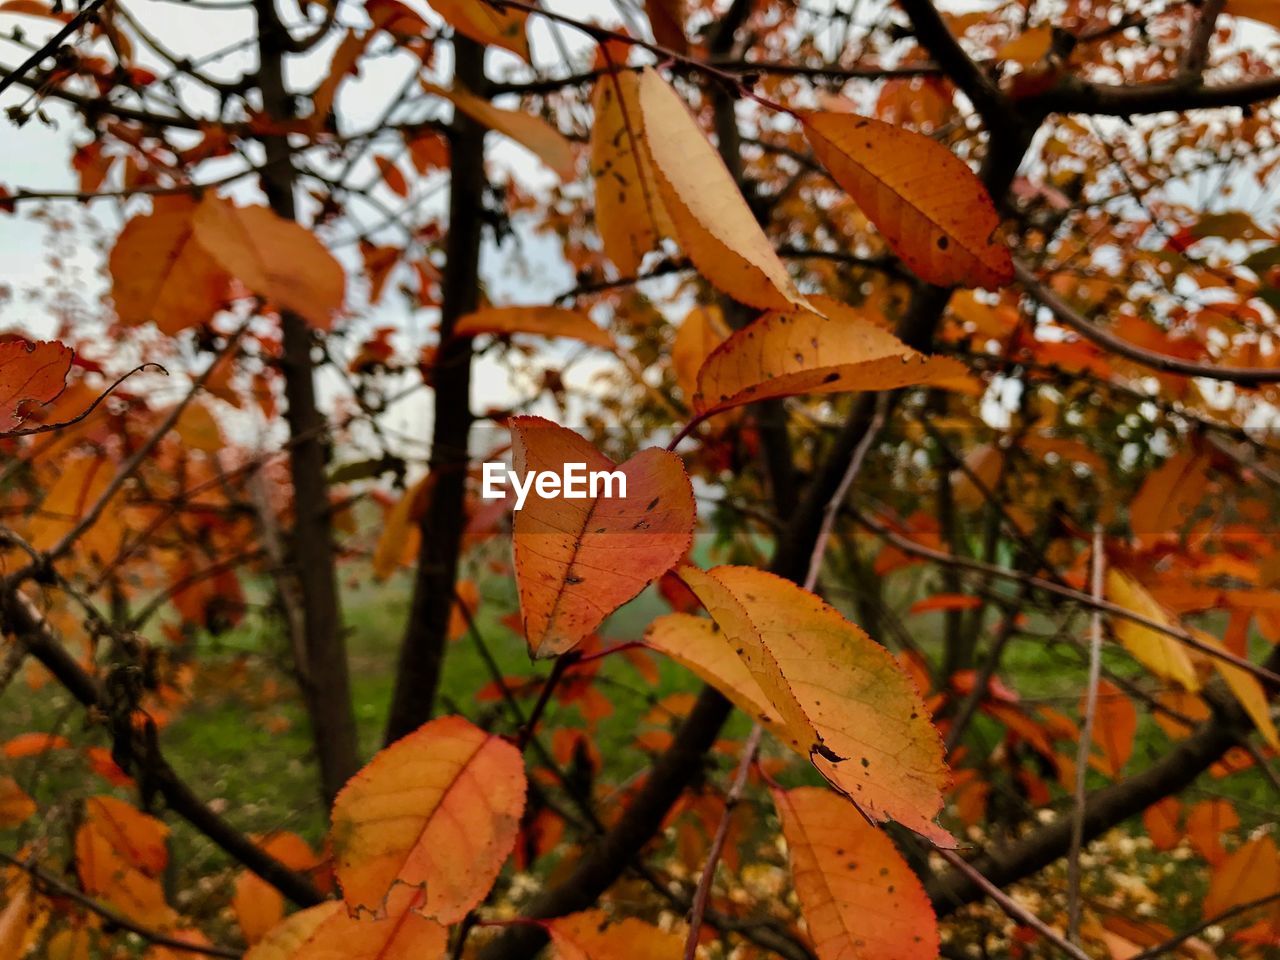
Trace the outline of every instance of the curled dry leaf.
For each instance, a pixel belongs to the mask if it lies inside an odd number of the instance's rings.
[[[295,313],[317,328],[327,330],[343,305],[345,296],[345,275],[341,265],[313,233],[297,223],[280,217],[265,206],[240,207],[209,192],[194,213],[194,238],[223,269],[254,293],[268,300],[281,309]]]
[[[1187,691],[1196,691],[1201,687],[1187,648],[1176,638],[1126,619],[1115,618],[1113,624],[1115,636],[1131,655],[1158,677],[1178,683]],[[1141,584],[1122,571],[1112,568],[1106,574],[1105,595],[1111,602],[1154,621],[1175,627],[1175,621]]]
[[[618,496],[622,483],[615,477],[610,495],[602,481],[596,495],[573,500],[558,495],[543,497],[532,487],[524,507],[515,514],[513,537],[517,580],[525,632],[533,656],[554,656],[572,648],[601,624],[606,617],[679,562],[691,546],[695,514],[693,490],[680,458],[667,451],[647,449],[618,466],[575,433],[539,417],[519,417],[512,420],[514,469],[518,478],[549,472],[564,476],[566,464],[584,464],[586,472],[618,472],[625,478],[626,497]]]
[[[717,289],[740,302],[761,309],[788,310],[805,302],[751,211],[719,154],[711,145],[679,96],[652,68],[645,68],[639,76],[638,95],[644,132],[644,143],[652,160],[664,206],[672,222],[678,242],[700,272]]]
[[[191,195],[155,196],[151,212],[134,217],[125,225],[112,249],[108,263],[112,281],[112,298],[120,321],[131,326],[151,322],[164,333],[172,334],[207,323],[225,303],[230,276],[195,238],[194,217],[199,205]]]
[[[698,391],[693,404],[701,417],[763,399],[796,395],[891,389],[920,384],[945,384],[965,377],[965,367],[953,359],[926,356],[905,345],[889,331],[863,316],[857,309],[824,297],[815,297],[812,302],[817,311],[801,310],[768,313],[723,341],[705,360],[698,374]]]
[[[523,111],[502,109],[460,87],[447,89],[425,81],[422,85],[424,92],[448,99],[456,108],[476,122],[505,135],[531,151],[566,183],[576,178],[573,144],[543,118]]]
[[[483,334],[503,334],[522,333],[573,339],[611,350],[614,345],[609,332],[596,326],[585,313],[562,308],[529,306],[488,307],[459,318],[454,329],[456,336],[467,337]]]
[[[333,809],[331,834],[337,874],[348,908],[378,913],[387,906],[389,895],[404,888],[423,889],[424,896],[413,912],[446,923],[457,922],[484,898],[514,845],[525,803],[526,780],[521,755],[509,742],[484,732],[459,716],[437,718],[379,752],[338,794]]]
[[[1014,275],[1009,251],[995,236],[1000,221],[986,188],[961,159],[929,137],[871,118],[841,113],[811,113],[803,118],[805,133],[817,158],[880,231],[891,248],[916,275],[927,282],[942,286],[975,286],[995,288],[1010,284]]]
[[[57,341],[40,341],[32,342],[16,338],[0,342],[0,433],[18,428],[34,407],[52,402],[63,392],[74,353],[69,347]]]
[[[873,820],[893,819],[940,845],[954,845],[954,839],[934,823],[949,779],[942,742],[911,679],[886,650],[817,596],[773,574],[747,567],[721,566],[705,572],[685,567],[678,572],[718,624],[720,631],[692,630],[684,642],[686,659],[709,671],[727,656],[723,650],[694,656],[686,651],[695,644],[724,644],[742,660],[766,701],[755,715],[777,714],[783,742],[809,755],[821,774]],[[726,679],[707,678],[750,703],[754,694],[735,669]],[[665,637],[661,644],[670,648],[679,642]]]
[[[553,960],[679,960],[683,953],[684,937],[679,932],[663,931],[636,918],[627,918],[611,923],[608,914],[600,910],[591,910],[550,920],[546,925],[553,949]]]
[[[934,960],[938,955],[939,943],[936,916],[920,880],[886,834],[850,811],[848,804],[826,788],[801,788],[788,791],[774,789],[772,794],[786,840],[795,888],[819,960]]]
[[[662,237],[674,236],[674,229],[663,205],[649,154],[643,143],[643,122],[638,93],[639,78],[633,71],[619,70],[601,76],[596,82],[592,101],[594,116],[590,144],[590,172],[595,186],[595,220],[605,253],[625,278],[638,275],[644,255],[657,247]]]

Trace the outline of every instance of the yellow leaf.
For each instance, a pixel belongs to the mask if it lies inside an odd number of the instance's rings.
[[[112,279],[112,298],[120,321],[131,326],[151,322],[164,333],[173,334],[208,322],[225,303],[229,276],[194,238],[194,219],[197,203],[190,195],[155,196],[152,212],[130,219],[119,235],[109,257],[109,268]]]
[[[317,328],[328,329],[334,316],[343,306],[345,294],[345,276],[342,267],[312,232],[262,206],[239,207],[210,193],[206,194],[194,216],[195,239],[220,266],[254,293],[274,303],[278,308],[296,313]]]
[[[681,960],[685,937],[675,931],[663,931],[638,919],[626,918],[611,923],[607,914],[599,909],[556,918],[546,925],[554,951],[552,960]]]
[[[782,313],[769,313],[728,337],[706,360],[699,372],[695,409],[703,416],[762,399],[795,395],[891,389],[911,385],[943,381],[964,375],[964,366],[952,359],[928,357],[906,346],[891,333],[862,316],[858,310],[825,297],[815,297],[813,303],[820,313],[804,310]]]
[[[643,123],[638,94],[639,79],[633,71],[621,70],[601,76],[596,82],[593,95],[594,122],[591,133],[590,171],[595,187],[595,221],[606,254],[624,278],[638,275],[644,255],[657,247],[662,237],[674,236],[674,229],[663,205],[649,154],[643,144]]]
[[[1026,67],[1036,64],[1050,53],[1053,37],[1053,31],[1048,25],[1029,29],[1005,43],[997,50],[995,55],[997,60],[1012,60]]]
[[[565,183],[576,178],[573,144],[544,119],[522,111],[502,109],[460,87],[449,90],[432,83],[423,82],[422,86],[425,92],[448,99],[456,108],[476,122],[507,136],[535,154]]]
[[[1176,638],[1126,619],[1114,618],[1113,627],[1117,639],[1137,660],[1158,677],[1178,683],[1188,691],[1199,691],[1200,684],[1186,649]],[[1146,618],[1172,627],[1176,623],[1145,589],[1138,582],[1119,570],[1112,569],[1107,572],[1105,593],[1108,600]]]
[[[730,334],[719,306],[699,306],[691,310],[677,330],[671,346],[671,360],[677,383],[687,402],[692,400],[697,392],[697,375],[707,358]]]
[[[1248,671],[1218,657],[1208,657],[1256,727],[1263,740],[1274,749],[1280,750],[1280,737],[1270,711],[1270,702],[1257,677]],[[1193,628],[1192,634],[1205,645],[1220,650],[1226,649],[1218,638],[1202,630]]]
[[[772,791],[788,850],[797,895],[819,960],[935,960],[939,945],[936,917],[922,884],[888,836],[852,812],[840,797],[822,787]]]
[[[942,807],[942,795],[949,778],[940,737],[911,679],[887,651],[818,597],[790,582],[758,569],[723,565],[704,572],[685,567],[678,572],[709,611],[784,723],[784,742],[809,753],[818,770],[869,817],[878,820],[893,819],[939,844],[954,845],[954,840],[932,821]]]
[[[486,308],[459,318],[454,331],[458,337],[468,337],[483,334],[501,334],[524,333],[550,337],[560,337],[574,339],[610,350],[614,345],[610,334],[593,323],[588,316],[580,312],[561,308],[528,306],[507,306]]]
[[[380,752],[339,792],[333,807],[331,832],[337,873],[348,908],[378,912],[393,889],[422,888],[424,896],[413,912],[446,923],[458,922],[484,898],[514,845],[525,803],[526,782],[523,761],[518,750],[506,740],[484,732],[461,717],[447,716],[430,722]]]
[[[514,473],[525,484],[546,473],[566,477],[569,464],[582,465],[576,483],[585,496],[573,498],[529,487],[528,500],[515,514],[513,539],[517,582],[525,632],[531,653],[537,658],[559,654],[573,647],[598,627],[609,614],[633,598],[685,556],[692,541],[695,512],[693,489],[678,455],[650,447],[618,466],[576,433],[536,416],[512,419]],[[592,492],[585,477],[606,474]]]
[[[372,560],[372,567],[375,578],[383,580],[391,576],[414,550],[419,536],[418,525],[426,504],[434,474],[427,474],[410,487],[391,509],[382,526]]]
[[[880,231],[891,248],[918,277],[935,285],[997,288],[1009,284],[1013,277],[1011,256],[1007,248],[994,237],[1000,220],[984,186],[964,162],[932,138],[870,118],[840,113],[811,113],[804,118],[804,130],[816,156]]]
[[[711,145],[678,95],[652,68],[645,68],[639,78],[639,96],[645,145],[652,160],[664,206],[672,222],[678,242],[702,275],[722,292],[747,305],[762,309],[785,310],[806,304],[740,192],[719,154]]]
[[[674,660],[717,688],[741,710],[786,742],[790,739],[776,710],[770,702],[751,670],[729,641],[727,633],[713,620],[684,613],[673,613],[659,617],[650,624],[644,635],[644,643]]]
[[[248,950],[242,960],[295,960],[299,949],[327,920],[340,913],[346,913],[341,901],[327,901],[313,907],[296,912],[285,919]]]
[[[501,47],[529,62],[530,54],[526,31],[527,12],[507,7],[503,9],[480,0],[428,0],[431,6],[452,26],[465,36],[482,44]]]

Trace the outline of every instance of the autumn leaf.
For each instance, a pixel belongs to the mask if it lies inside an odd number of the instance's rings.
[[[671,363],[677,384],[686,400],[691,402],[697,392],[697,375],[707,358],[730,334],[719,307],[709,306],[697,306],[689,312],[677,330],[671,346]]]
[[[468,337],[484,334],[500,334],[525,333],[543,336],[574,339],[607,349],[612,349],[614,345],[609,333],[594,324],[586,314],[568,308],[509,306],[485,308],[459,318],[454,329],[455,336]]]
[[[796,891],[819,960],[935,960],[939,945],[936,917],[921,882],[887,835],[850,811],[847,803],[826,788],[800,788],[787,791],[775,789],[771,792],[781,821]]]
[[[551,960],[680,960],[683,954],[684,938],[679,932],[664,931],[635,918],[626,918],[612,922],[604,911],[592,910],[553,919],[545,923],[553,951]]]
[[[1209,890],[1204,899],[1202,908],[1205,919],[1212,919],[1236,906],[1277,893],[1280,889],[1280,853],[1272,836],[1261,836],[1245,843],[1225,859],[1213,872]],[[1276,901],[1261,915],[1268,918],[1276,933],[1280,935],[1280,901]]]
[[[656,172],[660,195],[682,248],[700,272],[717,289],[740,302],[760,309],[785,310],[806,304],[739,191],[724,162],[703,133],[679,96],[652,68],[645,68],[638,79],[638,94],[645,144]]]
[[[461,112],[479,124],[503,134],[531,151],[566,183],[576,179],[576,167],[572,143],[546,121],[539,117],[523,111],[502,109],[458,86],[450,90],[425,81],[422,85],[425,92],[447,99]]]
[[[994,289],[1011,283],[1013,274],[1010,251],[994,237],[1000,221],[988,192],[968,166],[948,149],[929,137],[871,118],[841,113],[810,113],[803,118],[804,130],[817,158],[880,231],[888,245],[918,277],[939,286],[978,286]]]
[[[401,567],[406,557],[415,550],[419,538],[418,523],[426,507],[435,475],[428,473],[409,487],[388,513],[382,526],[372,559],[372,569],[376,579],[385,580]]]
[[[409,185],[403,173],[390,158],[378,155],[373,158],[374,162],[378,169],[384,183],[392,192],[401,197],[407,197],[409,193]]]
[[[1280,31],[1280,10],[1273,0],[1227,0],[1223,11],[1232,16],[1250,19],[1266,24]]]
[[[327,73],[311,95],[313,110],[308,122],[315,131],[322,130],[334,105],[338,90],[343,81],[356,72],[358,62],[374,35],[374,31],[359,32],[348,29],[336,48]]]
[[[940,811],[948,778],[941,740],[911,679],[887,651],[818,597],[786,580],[755,568],[723,566],[704,572],[685,566],[679,573],[719,625],[781,719],[785,730],[784,742],[809,754],[821,774],[874,820],[893,819],[937,843],[952,846],[955,841],[932,821]]]
[[[1142,816],[1142,822],[1155,849],[1162,851],[1170,850],[1180,842],[1185,834],[1180,826],[1181,812],[1181,803],[1174,797],[1166,797],[1146,809]]]
[[[333,806],[332,838],[337,875],[349,908],[377,912],[393,889],[422,887],[426,896],[413,912],[447,923],[457,922],[486,895],[514,844],[525,802],[525,775],[521,754],[509,742],[480,730],[461,717],[447,716],[432,721],[378,753],[339,793]]]
[[[34,408],[52,402],[63,392],[74,354],[70,348],[57,341],[27,341],[18,337],[0,342],[0,434],[17,429]]]
[[[174,334],[209,322],[226,302],[230,276],[195,238],[195,215],[199,205],[191,195],[155,196],[151,212],[131,218],[119,235],[109,257],[113,299],[120,321],[134,326],[152,321],[163,333]]]
[[[12,777],[2,776],[0,780],[0,829],[11,829],[27,821],[37,810],[35,802],[19,785]]]
[[[445,960],[448,942],[448,928],[419,912],[431,898],[426,889],[402,886],[392,889],[374,913],[334,911],[322,921],[289,960]]]
[[[272,302],[280,309],[294,312],[318,329],[327,330],[343,305],[345,296],[345,276],[342,267],[313,233],[295,222],[280,217],[265,206],[239,207],[208,192],[194,214],[195,239],[220,266],[252,292]]]
[[[243,870],[238,875],[234,883],[231,905],[246,942],[252,944],[259,942],[279,925],[284,916],[284,898],[277,889],[251,871]],[[318,860],[305,841],[297,834],[282,832],[266,838],[258,844],[263,850],[291,869],[303,872],[316,868]]]
[[[639,79],[633,71],[617,70],[597,78],[592,100],[594,118],[590,142],[590,170],[595,190],[595,221],[605,253],[625,278],[638,275],[644,255],[656,248],[662,238],[674,235],[674,229],[661,198],[650,155],[643,142],[643,118],[639,101]]]
[[[519,479],[549,471],[563,477],[566,464],[583,464],[587,475],[598,472],[618,473],[611,492],[601,482],[597,496],[572,499],[531,489],[527,503],[515,515],[513,536],[517,582],[526,637],[534,657],[554,656],[570,649],[599,626],[608,615],[630,600],[684,557],[691,543],[695,516],[694,493],[679,456],[666,451],[648,448],[621,465],[616,465],[574,432],[538,417],[519,417],[511,420],[514,471]]]
[[[1200,683],[1187,650],[1176,638],[1127,619],[1114,618],[1113,628],[1116,638],[1134,658],[1158,677],[1178,683],[1186,690],[1194,692],[1200,690]],[[1174,621],[1159,604],[1136,580],[1119,570],[1112,568],[1107,571],[1105,589],[1107,600],[1156,622],[1174,626]]]
[[[953,359],[929,357],[909,348],[888,331],[867,319],[856,309],[821,296],[812,300],[819,313],[806,310],[768,313],[722,342],[708,357],[698,374],[698,393],[693,406],[703,418],[742,404],[791,395],[894,389],[904,386],[945,382],[965,375],[964,367]]]
[[[1175,533],[1180,530],[1203,499],[1208,485],[1208,457],[1188,450],[1170,457],[1161,467],[1147,475],[1130,505],[1130,527],[1135,534],[1156,534]]]
[[[686,14],[684,0],[645,0],[644,6],[655,39],[659,45],[666,49],[679,53],[687,53],[688,43],[684,26]]]
[[[163,888],[155,873],[143,867],[156,865],[150,854],[151,845],[164,828],[160,822],[136,811],[129,815],[122,814],[122,802],[105,803],[109,798],[95,798],[100,802],[86,804],[86,819],[77,832],[75,841],[76,867],[82,889],[87,895],[100,899],[134,921],[156,929],[172,929],[179,921],[176,912],[167,904]],[[123,827],[126,820],[134,827],[146,826],[142,830],[151,836],[139,847]]]
[[[430,5],[452,26],[465,36],[481,44],[501,47],[529,62],[530,54],[526,31],[527,12],[518,9],[504,8],[475,0],[429,0]]]
[[[113,474],[112,461],[104,455],[92,454],[66,458],[52,486],[46,491],[39,514],[30,522],[27,537],[32,546],[39,551],[49,551],[85,517],[110,485]],[[106,509],[78,541],[78,549],[86,555],[105,561],[114,559],[125,530],[119,511]]]
[[[345,908],[341,901],[327,901],[292,914],[281,922],[248,950],[241,960],[296,960],[299,950],[325,922],[337,915],[346,913]]]
[[[1102,752],[1101,759],[1095,757],[1091,762],[1107,775],[1114,778],[1119,777],[1132,754],[1137,724],[1137,712],[1131,700],[1114,684],[1104,678],[1098,682],[1096,708],[1092,729],[1092,741]],[[1080,708],[1083,715],[1085,702],[1082,696]]]
[[[1230,802],[1222,799],[1208,799],[1197,803],[1189,809],[1186,819],[1186,835],[1193,849],[1210,864],[1217,865],[1225,860],[1226,852],[1221,842],[1221,838],[1232,833],[1240,824],[1239,816]]]

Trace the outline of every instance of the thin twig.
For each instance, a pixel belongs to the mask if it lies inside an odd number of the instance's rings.
[[[965,875],[980,888],[1011,918],[1034,929],[1050,942],[1074,960],[1091,960],[1088,954],[1077,946],[1069,942],[1032,913],[1024,908],[1006,894],[954,851],[938,848],[937,853],[955,868]]]
[[[22,79],[30,71],[35,69],[48,57],[56,53],[67,38],[96,15],[100,8],[104,6],[107,0],[93,0],[52,36],[47,42],[24,61],[0,79],[0,93],[4,92],[8,87]]]
[[[1095,607],[1091,615],[1088,682],[1076,761],[1075,800],[1073,814],[1071,844],[1068,856],[1068,938],[1074,943],[1080,943],[1079,929],[1081,916],[1081,879],[1080,856],[1083,845],[1086,798],[1086,782],[1101,673],[1101,653],[1103,634],[1101,611]],[[1094,601],[1102,598],[1104,561],[1102,528],[1095,525],[1093,540],[1091,590]]]

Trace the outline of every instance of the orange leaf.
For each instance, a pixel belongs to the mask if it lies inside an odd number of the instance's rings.
[[[824,788],[773,789],[772,793],[787,844],[796,892],[819,960],[935,960],[939,947],[936,917],[921,883],[888,836],[851,811],[839,797]]]
[[[1280,854],[1272,837],[1261,836],[1244,844],[1215,868],[1202,908],[1205,918],[1213,918],[1235,906],[1280,892]],[[1280,900],[1267,909],[1272,924],[1280,933]]]
[[[317,131],[322,130],[329,114],[332,110],[339,86],[348,77],[356,73],[359,60],[374,34],[372,30],[360,34],[353,30],[347,30],[336,49],[327,73],[311,95],[314,110],[307,123]]]
[[[685,15],[685,6],[683,0],[645,0],[644,5],[654,37],[658,44],[666,49],[679,53],[685,53],[689,47],[684,27]]]
[[[122,324],[137,325],[152,322],[163,333],[173,334],[209,322],[226,301],[229,275],[196,239],[194,218],[199,205],[193,197],[182,195],[154,197],[152,212],[131,218],[119,235],[109,257],[113,301]]]
[[[1130,505],[1130,526],[1135,535],[1177,533],[1203,499],[1208,485],[1208,458],[1193,452],[1184,452],[1171,457],[1158,469],[1147,475]]]
[[[325,922],[339,914],[346,914],[341,901],[327,901],[313,907],[296,912],[284,920],[247,951],[242,960],[296,960],[299,950]]]
[[[1261,23],[1267,24],[1280,31],[1280,10],[1272,0],[1227,0],[1224,11],[1231,16],[1251,19]]]
[[[449,932],[444,925],[423,916],[417,909],[426,894],[410,888],[397,888],[390,893],[384,907],[371,916],[358,913],[354,916],[339,910],[325,919],[289,960],[446,960]]]
[[[418,134],[408,142],[411,161],[419,174],[425,174],[428,170],[448,168],[450,161],[449,143],[446,138],[437,132],[428,130]]]
[[[662,237],[673,235],[674,230],[661,199],[650,157],[642,142],[643,122],[638,95],[639,79],[633,71],[622,70],[603,75],[596,82],[592,101],[594,116],[590,144],[590,170],[595,190],[595,220],[605,253],[624,277],[638,275],[644,255],[657,247]]]
[[[48,404],[62,394],[74,354],[70,348],[57,341],[39,341],[31,342],[18,338],[0,341],[0,432],[16,429],[31,412],[33,407]]]
[[[1239,817],[1230,802],[1218,798],[1196,803],[1188,813],[1186,821],[1186,834],[1192,847],[1211,865],[1221,864],[1226,857],[1226,852],[1221,843],[1221,837],[1237,828],[1240,823]]]
[[[911,606],[908,612],[912,614],[918,614],[937,611],[960,611],[974,609],[983,605],[982,597],[958,594],[938,594],[918,601]]]
[[[860,311],[825,297],[814,297],[813,304],[821,313],[804,310],[767,314],[730,336],[711,353],[699,372],[695,408],[701,417],[763,399],[795,395],[890,389],[925,383],[938,383],[964,376],[964,367],[953,359],[928,357],[908,347],[888,331],[865,318]]]
[[[1112,777],[1118,777],[1132,754],[1134,737],[1137,727],[1137,712],[1131,700],[1117,687],[1106,679],[1101,679],[1098,686],[1096,708],[1092,729],[1092,740],[1102,751],[1104,761],[1097,765],[1103,772]],[[1083,696],[1081,702],[1081,713],[1085,709]]]
[[[704,572],[686,566],[679,573],[720,626],[723,638],[742,659],[784,724],[784,742],[810,755],[817,769],[868,816],[877,820],[893,819],[940,844],[954,844],[954,840],[932,821],[942,807],[948,777],[941,740],[911,679],[887,651],[818,597],[779,577],[748,567],[723,566]]]
[[[162,873],[168,861],[167,844],[170,830],[162,821],[143,813],[124,801],[108,796],[94,796],[85,800],[85,815],[95,828],[130,865],[151,876],[157,876]]]
[[[70,749],[72,745],[63,735],[35,732],[30,732],[17,735],[4,743],[0,750],[7,759],[15,759],[39,755],[51,750]]]
[[[274,888],[246,869],[240,873],[235,880],[231,905],[247,945],[252,945],[259,942],[280,923],[284,915],[284,904],[282,895]]]
[[[508,742],[481,730],[459,716],[437,718],[378,753],[341,791],[334,802],[332,836],[337,874],[350,909],[378,910],[393,889],[422,887],[425,896],[414,912],[447,923],[457,922],[484,898],[515,843],[525,802],[525,771],[520,753]]]
[[[502,109],[458,86],[449,91],[433,83],[422,83],[423,91],[448,99],[460,111],[478,123],[503,134],[531,151],[565,182],[574,181],[576,174],[573,145],[566,137],[542,118],[522,111]],[[461,0],[469,3],[475,0]]]
[[[610,334],[593,323],[588,316],[581,312],[553,307],[510,306],[485,308],[458,318],[454,332],[458,337],[469,337],[484,334],[503,334],[522,333],[574,339],[607,349],[612,349],[614,345]]]
[[[38,550],[50,550],[72,529],[97,501],[109,485],[113,475],[113,463],[104,455],[80,455],[63,459],[58,476],[46,493],[38,515],[33,518],[28,529],[28,541]],[[96,556],[101,562],[114,559],[124,532],[123,521],[118,511],[108,507],[78,542],[78,551],[87,556]]]
[[[805,303],[716,150],[711,145],[679,96],[652,68],[646,67],[639,77],[638,96],[644,132],[643,142],[652,160],[664,206],[674,226],[677,239],[700,273],[717,289],[743,303],[761,309],[787,310]]]
[[[1162,851],[1170,850],[1178,844],[1184,835],[1179,823],[1182,804],[1174,797],[1166,797],[1146,809],[1142,816],[1143,823],[1155,849]]]
[[[96,814],[93,806],[87,806],[88,817],[77,833],[75,843],[76,865],[82,888],[86,894],[103,900],[129,918],[152,928],[167,929],[176,925],[178,916],[166,902],[163,888],[158,880],[138,866],[139,852],[119,826],[123,819],[113,820]],[[156,821],[148,830],[153,839],[163,825]],[[138,823],[138,818],[153,819],[135,811],[129,822]]]
[[[377,155],[373,159],[381,174],[383,181],[391,191],[401,197],[407,197],[409,193],[409,187],[405,176],[391,159],[384,156]]]
[[[553,919],[545,925],[554,951],[552,960],[678,960],[683,955],[684,937],[680,933],[661,930],[636,918],[627,918],[611,923],[608,914],[598,909]]]
[[[429,0],[431,6],[452,26],[465,36],[481,44],[497,46],[510,51],[528,62],[530,54],[526,31],[527,12],[511,8],[503,9],[493,5],[475,0]]]
[[[342,267],[313,233],[295,222],[280,217],[265,206],[239,207],[209,192],[194,215],[195,239],[225,270],[253,292],[271,301],[281,309],[294,312],[317,328],[328,329],[335,314],[342,308],[345,294],[345,276]]]
[[[1000,220],[989,195],[970,167],[934,139],[872,118],[840,113],[810,113],[803,119],[805,132],[817,158],[881,232],[889,246],[919,278],[940,286],[964,285],[997,288],[1012,282],[1012,261],[1008,249],[994,238]]]
[[[530,474],[554,473],[564,477],[567,464],[584,464],[587,475],[603,471],[612,475],[611,491],[602,483],[597,497],[589,489],[582,499],[543,495],[537,487],[530,487],[528,500],[515,515],[513,536],[517,581],[526,636],[533,656],[542,657],[565,653],[598,627],[609,614],[630,600],[684,557],[692,541],[695,512],[693,490],[678,455],[653,448],[642,451],[619,467],[575,433],[539,417],[519,417],[512,420],[514,472],[523,484],[531,482]]]
[[[0,777],[0,829],[11,829],[23,823],[35,813],[37,808],[34,801],[18,784],[12,777]]]

